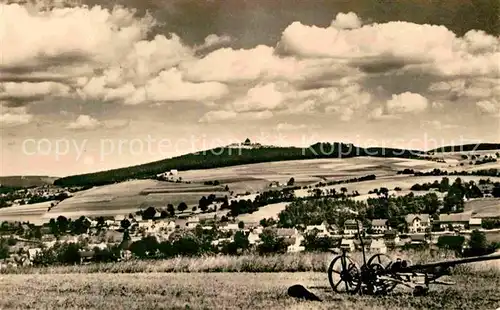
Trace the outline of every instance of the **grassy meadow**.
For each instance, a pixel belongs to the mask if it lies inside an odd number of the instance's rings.
[[[1,269],[0,273],[8,274],[17,273],[57,274],[92,273],[159,273],[166,272],[170,273],[229,272],[326,272],[331,261],[338,254],[330,253],[299,252],[264,256],[255,254],[235,256],[225,255],[213,255],[197,257],[181,257],[157,260],[133,260],[110,263],[98,263],[83,265],[39,267],[23,267],[8,269]],[[387,254],[393,259],[399,258],[409,260],[414,264],[445,260],[455,258],[454,253],[441,251],[433,253],[426,251],[394,251]],[[361,252],[353,252],[348,255],[361,266],[363,261]],[[497,266],[491,265],[489,269],[495,270]],[[477,270],[486,270],[485,265]],[[370,257],[369,252],[366,259]],[[500,264],[497,269],[500,270]]]
[[[433,286],[427,296],[413,297],[410,291],[403,288],[395,291],[390,295],[383,297],[335,294],[331,291],[326,272],[224,273],[100,273],[74,274],[70,273],[50,274],[18,274],[0,275],[0,309],[191,309],[373,309],[460,309],[491,310],[500,307],[500,277],[498,273],[464,270],[453,275],[456,286]],[[286,295],[287,288],[295,284],[302,284],[323,300],[322,302],[299,301]]]

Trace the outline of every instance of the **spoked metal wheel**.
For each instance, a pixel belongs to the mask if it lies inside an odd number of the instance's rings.
[[[385,268],[387,268],[393,261],[390,256],[380,253],[374,255],[368,260],[367,265],[372,265],[370,264],[376,263],[384,267]]]
[[[373,278],[371,282],[370,293],[377,294],[386,294],[394,290],[397,285],[397,282],[382,278],[387,277],[394,279],[400,280],[398,276],[394,274],[390,273],[386,273],[387,268],[389,268],[393,261],[388,255],[379,253],[374,255],[369,259],[367,263],[367,267],[370,271],[369,273]]]
[[[354,294],[358,292],[361,286],[360,271],[358,266],[352,259],[345,255],[341,255],[333,259],[329,267],[328,272],[329,281],[332,288],[334,292],[339,293],[345,293]]]

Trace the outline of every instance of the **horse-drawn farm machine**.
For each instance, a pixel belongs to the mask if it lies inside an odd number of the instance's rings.
[[[360,267],[352,258],[347,255],[346,250],[343,249],[341,254],[333,259],[328,270],[328,276],[330,284],[334,292],[339,293],[379,295],[384,295],[389,293],[395,289],[399,284],[413,289],[413,295],[425,295],[428,291],[430,284],[436,284],[451,285],[455,283],[440,281],[437,280],[443,276],[450,275],[451,268],[459,265],[468,263],[500,259],[500,254],[479,256],[424,264],[419,264],[411,265],[410,261],[401,259],[393,260],[387,255],[379,253],[372,256],[367,260],[365,250],[362,233],[358,230],[358,234],[361,245],[363,257],[363,263]]]

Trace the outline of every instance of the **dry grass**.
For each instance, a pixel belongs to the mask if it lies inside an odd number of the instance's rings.
[[[0,271],[4,273],[29,273],[50,274],[73,273],[155,273],[159,272],[180,273],[215,272],[313,272],[326,272],[330,263],[337,254],[329,253],[308,253],[302,252],[268,256],[251,255],[229,256],[181,257],[162,260],[136,260],[114,263],[93,264],[70,266],[58,266],[39,268],[29,268],[4,269]],[[414,263],[421,263],[455,258],[452,254],[442,252],[434,256],[425,251],[393,252],[387,254],[394,259],[398,258],[407,259]],[[362,255],[359,251],[349,255],[360,265],[363,263]]]
[[[202,309],[369,309],[373,310],[386,309],[494,309],[499,306],[500,296],[500,277],[477,275],[459,275],[455,277],[458,285],[451,287],[433,286],[428,296],[413,298],[409,292],[402,290],[385,297],[336,295],[331,290],[325,273],[198,273],[173,273],[99,274],[17,275],[8,275],[0,276],[0,309]],[[323,302],[301,302],[287,296],[286,291],[288,287],[295,284],[301,284],[307,287],[321,298]]]
[[[18,270],[25,274],[0,274],[0,309],[221,309],[369,309],[373,310],[390,309],[495,309],[500,307],[500,274],[498,266],[487,263],[471,264],[458,269],[453,276],[456,286],[432,286],[427,297],[413,297],[407,288],[399,288],[390,295],[382,297],[334,294],[329,285],[326,271],[327,265],[332,258],[333,254],[317,254],[300,253],[267,257],[250,256],[232,257],[227,256],[196,258],[185,258],[157,261],[139,261],[110,264]],[[286,289],[293,284],[303,284],[321,298],[324,302],[310,302],[298,301],[287,296]],[[438,258],[424,252],[417,253],[405,252],[404,258],[412,257],[414,263],[452,258],[447,254],[442,252]],[[353,253],[353,258],[360,262],[360,253]],[[199,271],[235,271],[229,273]],[[304,270],[310,272],[286,272]]]

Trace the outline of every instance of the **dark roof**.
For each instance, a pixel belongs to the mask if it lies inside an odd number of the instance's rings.
[[[425,241],[425,235],[421,234],[413,234],[415,235],[411,235],[410,237],[412,241]]]
[[[384,232],[384,236],[389,237],[396,237],[398,235],[398,231],[394,229],[390,229],[392,230],[388,230]]]
[[[429,215],[427,214],[408,214],[405,218],[407,223],[412,223],[414,219],[418,218],[423,222],[428,223],[429,221]]]
[[[469,222],[469,221],[471,217],[471,213],[455,213],[453,214],[440,214],[439,217],[439,221],[442,222]]]
[[[387,225],[387,221],[389,220],[386,219],[375,219],[371,221],[372,226],[385,226]]]

